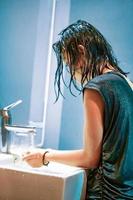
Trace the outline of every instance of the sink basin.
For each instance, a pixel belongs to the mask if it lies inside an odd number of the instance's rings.
[[[43,166],[39,168],[33,168],[24,161],[20,160],[20,159],[17,155],[7,154],[0,154],[0,167],[3,168],[13,169],[15,170],[28,172],[44,174],[44,173],[46,174],[65,177],[66,176],[79,172],[80,171],[84,171],[80,168],[76,167],[72,167],[68,165],[66,165],[59,163],[54,162],[50,162],[48,166]]]
[[[10,200],[53,200],[84,200],[84,194],[85,172],[83,169],[62,164],[53,162],[50,162],[48,166],[43,166],[39,168],[33,168],[23,161],[18,159],[12,155],[8,154],[0,154],[0,186],[1,184],[0,191],[0,199],[5,200],[9,199]]]
[[[0,165],[7,165],[14,162],[13,157],[12,155],[3,153],[0,153]]]

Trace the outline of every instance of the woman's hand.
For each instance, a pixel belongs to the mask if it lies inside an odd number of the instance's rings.
[[[27,162],[30,166],[34,167],[34,168],[43,166],[43,156],[44,152],[26,152],[22,157],[23,160]]]

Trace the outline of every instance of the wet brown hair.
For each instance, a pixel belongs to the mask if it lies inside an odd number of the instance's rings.
[[[97,76],[102,74],[102,70],[106,67],[109,68],[108,63],[113,69],[113,70],[121,73],[125,76],[127,74],[118,66],[118,62],[116,58],[113,53],[112,47],[111,46],[100,32],[93,26],[87,22],[82,20],[78,20],[78,21],[70,25],[59,33],[60,38],[57,42],[53,44],[53,48],[55,52],[57,60],[57,67],[55,75],[54,88],[55,86],[56,102],[58,99],[60,94],[63,96],[61,89],[61,79],[67,88],[68,87],[72,95],[74,95],[71,88],[73,83],[75,88],[79,91],[82,91],[85,81],[91,78],[93,78]],[[78,46],[81,45],[85,48],[85,55],[87,63],[83,66],[82,65],[81,83],[81,87],[78,86],[75,80],[75,75],[76,67],[76,63],[80,55],[79,49]],[[63,54],[64,50],[68,56],[69,54],[69,63],[68,63],[70,71],[70,80],[68,86],[66,84],[64,78],[63,72],[64,66],[67,67],[67,66],[68,65],[63,63]]]

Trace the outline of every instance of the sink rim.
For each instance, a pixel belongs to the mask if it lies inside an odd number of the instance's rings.
[[[77,167],[75,167],[59,163],[55,162],[50,162],[48,166],[44,166],[37,168],[33,168],[24,161],[17,161],[15,162],[12,154],[6,154],[0,153],[0,168],[5,169],[13,170],[23,172],[35,174],[50,176],[53,176],[65,178],[69,176],[71,176],[75,174],[80,173],[84,171],[84,169]]]

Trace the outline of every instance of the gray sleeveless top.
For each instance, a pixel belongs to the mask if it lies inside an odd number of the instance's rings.
[[[104,122],[104,130],[103,141],[100,164],[98,168],[88,170],[86,200],[93,199],[113,200],[115,199],[120,200],[133,199],[133,92],[131,88],[125,79],[121,74],[114,72],[108,72],[108,73],[98,76],[94,78],[85,85],[84,90],[87,88],[95,90],[99,92],[103,100],[105,105]]]

